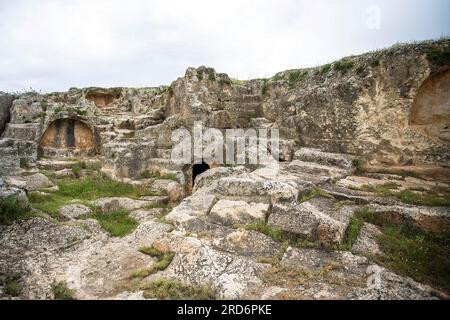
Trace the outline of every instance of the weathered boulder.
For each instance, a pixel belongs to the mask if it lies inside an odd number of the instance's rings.
[[[92,201],[91,204],[96,207],[103,212],[106,213],[119,210],[125,210],[130,211],[140,209],[151,204],[148,201],[136,200],[128,198],[116,197],[110,197],[106,198],[102,198]]]
[[[160,179],[153,182],[151,186],[151,190],[155,192],[159,192],[167,194],[171,202],[177,202],[181,200],[184,196],[184,188],[179,182],[171,180],[164,179]]]
[[[36,174],[14,177],[7,177],[6,180],[9,185],[25,189],[28,191],[36,191],[40,189],[50,188],[55,186],[54,183],[49,180],[46,176],[41,173],[36,173]]]
[[[202,192],[196,192],[195,194],[185,199],[166,216],[166,220],[176,223],[182,223],[196,218],[197,217],[206,217],[209,213],[211,209],[217,201],[217,197],[214,195]]]
[[[1,178],[0,179],[0,198],[5,198],[12,197],[17,199],[23,203],[28,203],[28,199],[25,190],[24,190],[20,188],[8,186],[5,181]]]
[[[213,168],[204,172],[196,177],[195,184],[193,191],[194,192],[211,183],[223,177],[227,177],[236,176],[247,172],[244,166],[240,166],[236,167],[229,168],[223,167]]]
[[[69,220],[76,219],[77,219],[81,217],[92,213],[92,210],[88,207],[84,205],[78,204],[73,204],[75,205],[70,205],[64,206],[59,209],[59,213],[66,218],[71,219]]]
[[[339,244],[344,237],[346,226],[343,222],[338,221],[332,218],[323,212],[311,202],[307,202],[299,204],[278,204],[274,205],[268,220],[268,225],[275,228],[304,237],[312,241],[318,241],[325,244]]]
[[[253,223],[264,222],[268,213],[269,208],[269,204],[259,203],[249,203],[242,201],[219,200],[214,206],[211,210],[209,216],[210,219],[217,223],[229,226],[232,226],[238,224],[249,224]]]
[[[177,233],[164,236],[155,241],[154,246],[160,249],[170,250],[177,253],[168,268],[160,276],[176,279],[194,285],[209,285],[218,292],[221,297],[228,299],[238,299],[253,287],[262,283],[258,276],[258,274],[268,267],[250,260],[213,249],[209,244],[198,239],[190,237],[186,238]]]
[[[368,223],[364,223],[363,227],[361,229],[356,241],[352,247],[352,252],[357,254],[366,255],[374,255],[383,254],[378,244],[378,238],[381,234],[381,230],[376,226]]]

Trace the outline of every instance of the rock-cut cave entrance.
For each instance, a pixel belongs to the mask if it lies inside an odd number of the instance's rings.
[[[58,119],[51,123],[45,131],[40,141],[39,148],[39,152],[41,156],[52,158],[83,157],[92,156],[95,154],[96,147],[92,130],[83,122],[75,119]]]
[[[192,185],[196,184],[195,183],[195,180],[197,176],[210,169],[210,166],[204,162],[200,163],[202,164],[194,164],[192,168]]]
[[[428,78],[421,86],[414,101],[410,116],[409,123],[412,129],[421,133],[437,141],[447,143],[450,141],[450,70],[435,74]]]

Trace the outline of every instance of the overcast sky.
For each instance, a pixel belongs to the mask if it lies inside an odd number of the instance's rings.
[[[21,91],[28,88],[45,91],[64,91],[71,87],[102,86],[157,86],[168,83],[183,75],[187,67],[204,65],[212,67],[233,77],[246,80],[251,78],[271,76],[276,72],[288,69],[321,65],[348,55],[361,53],[401,42],[437,38],[450,35],[450,1],[446,0],[225,0],[66,0],[0,0],[0,91]]]

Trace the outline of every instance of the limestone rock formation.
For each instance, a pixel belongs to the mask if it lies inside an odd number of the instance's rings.
[[[345,59],[325,66],[280,72],[272,78],[238,81],[207,67],[192,68],[168,86],[153,88],[71,88],[68,92],[42,94],[31,92],[14,96],[0,93],[0,201],[8,224],[0,225],[0,299],[53,299],[52,283],[63,283],[80,299],[144,299],[150,284],[156,280],[175,280],[189,286],[208,286],[220,298],[243,299],[427,299],[448,298],[449,284],[432,280],[433,274],[421,277],[386,262],[390,252],[379,243],[387,225],[401,233],[404,225],[422,235],[416,239],[427,240],[450,230],[448,199],[450,193],[449,96],[450,62],[432,59],[437,54],[448,54],[450,39],[398,46]],[[187,164],[171,159],[175,144],[171,134],[182,127],[190,133],[197,121],[226,135],[228,129],[279,129],[278,158],[263,163],[239,164],[202,159]],[[276,144],[273,138],[257,137],[268,147]],[[23,200],[26,206],[14,211],[15,198]],[[245,152],[249,160],[259,151],[251,148]],[[195,146],[195,141],[183,141],[185,147]]]

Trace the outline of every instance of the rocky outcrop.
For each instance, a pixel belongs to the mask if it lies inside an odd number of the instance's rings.
[[[450,40],[399,46],[345,59],[322,67],[281,72],[269,79],[236,81],[207,67],[190,68],[167,88],[72,88],[68,92],[43,94],[31,92],[12,98],[0,93],[1,108],[10,110],[11,116],[0,141],[0,176],[0,199],[12,196],[27,201],[27,192],[49,197],[66,180],[91,175],[92,180],[107,175],[137,188],[136,199],[123,197],[89,198],[89,203],[75,199],[50,212],[31,209],[33,217],[0,227],[0,298],[11,298],[2,280],[14,270],[23,289],[18,297],[28,299],[52,299],[51,283],[63,281],[81,299],[144,299],[146,284],[159,279],[174,279],[190,286],[210,286],[219,298],[242,299],[434,299],[445,294],[374,264],[371,257],[386,254],[378,241],[382,227],[359,221],[365,212],[375,221],[386,221],[394,225],[410,225],[428,232],[447,232],[450,228],[449,207],[438,206],[450,189],[446,183],[389,173],[362,173],[363,165],[441,165],[450,162],[448,139],[448,60],[437,62],[431,57],[449,48]],[[204,159],[197,164],[184,164],[171,160],[173,130],[181,128],[191,130],[194,121],[222,131],[233,128],[280,129],[279,158],[262,165],[227,166]],[[137,229],[123,237],[114,237],[103,229],[116,212]],[[433,196],[430,206],[408,204],[422,201],[425,195]],[[363,224],[358,235],[352,235],[356,224]],[[269,142],[274,140],[258,137],[258,141]],[[0,114],[0,126],[7,118]],[[156,250],[156,257],[145,254]],[[248,149],[248,157],[257,153]]]
[[[14,98],[12,95],[2,92],[0,92],[0,136],[2,135],[7,123],[10,121],[10,109]]]

